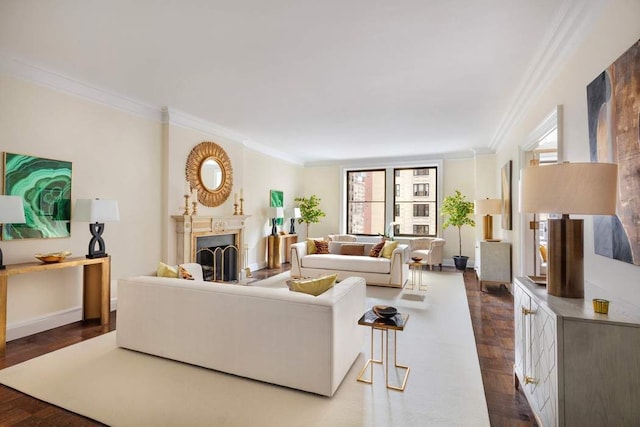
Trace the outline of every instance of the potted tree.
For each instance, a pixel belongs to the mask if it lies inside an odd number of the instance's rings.
[[[308,198],[302,197],[298,197],[294,199],[298,204],[299,209],[300,207],[300,213],[301,217],[298,219],[298,223],[306,223],[306,234],[309,238],[309,225],[312,223],[320,223],[320,218],[325,217],[325,213],[319,207],[321,199],[314,195],[312,195]]]
[[[461,231],[462,226],[467,225],[474,227],[476,223],[471,216],[474,212],[474,203],[471,201],[467,201],[465,196],[461,194],[459,190],[455,190],[455,195],[445,197],[441,209],[441,214],[445,219],[443,226],[445,229],[449,226],[454,226],[458,228],[459,246],[459,255],[453,257],[456,269],[461,270],[465,270],[469,256],[462,256]]]

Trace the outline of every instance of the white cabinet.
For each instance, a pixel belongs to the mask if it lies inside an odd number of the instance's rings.
[[[496,242],[482,241],[477,244],[475,263],[476,270],[478,277],[481,291],[483,283],[504,284],[511,284],[511,245],[507,242]]]
[[[515,278],[513,286],[515,326],[515,360],[514,369],[517,383],[524,393],[541,426],[640,426],[640,309],[629,305],[622,301],[612,301],[608,315],[593,313],[591,298],[610,298],[605,291],[585,282],[585,299],[572,299],[549,296],[545,287],[537,285],[527,278]]]

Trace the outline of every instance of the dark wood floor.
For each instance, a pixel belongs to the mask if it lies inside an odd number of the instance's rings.
[[[491,424],[493,426],[536,426],[533,415],[525,398],[520,391],[514,390],[512,370],[514,354],[513,319],[513,297],[503,286],[484,286],[484,292],[480,292],[474,271],[466,270],[464,277],[470,311],[478,352]],[[0,426],[97,426],[101,424],[30,397],[0,384]],[[6,356],[0,358],[0,369],[16,364],[116,329],[116,315],[112,313],[110,327],[105,328],[95,323],[85,323],[79,322],[9,342]],[[253,273],[254,277],[261,279],[281,272],[285,269],[264,269]]]

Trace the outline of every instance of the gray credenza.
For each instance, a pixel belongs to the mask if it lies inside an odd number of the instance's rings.
[[[511,244],[507,242],[482,241],[477,243],[476,250],[475,267],[478,278],[480,290],[482,290],[483,284],[501,284],[510,285],[512,280],[511,267]]]
[[[585,282],[585,299],[560,298],[548,295],[545,287],[535,284],[528,278],[516,277],[513,285],[515,325],[515,363],[514,367],[516,386],[522,389],[541,426],[640,426],[640,309],[623,301],[613,299],[605,290]],[[608,315],[593,313],[592,298],[602,298],[611,300]]]

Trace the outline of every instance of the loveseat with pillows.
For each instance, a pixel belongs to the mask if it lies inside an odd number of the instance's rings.
[[[330,235],[329,239],[308,239],[303,242],[299,242],[291,246],[291,276],[295,278],[314,277],[329,274],[338,274],[338,281],[351,276],[363,277],[368,285],[384,286],[402,288],[407,282],[409,271],[408,263],[410,258],[408,245],[400,244],[396,241],[386,241],[380,237],[377,242],[359,241],[358,237],[346,235],[341,236]]]
[[[366,330],[356,323],[366,310],[365,281],[359,277],[349,277],[334,285],[335,277],[294,283],[291,287],[297,291],[290,291],[285,282],[260,286],[260,280],[249,286],[154,276],[141,276],[118,279],[117,346],[257,380],[327,396],[333,395],[360,353],[364,342]],[[318,290],[318,286],[323,286],[326,291]]]

